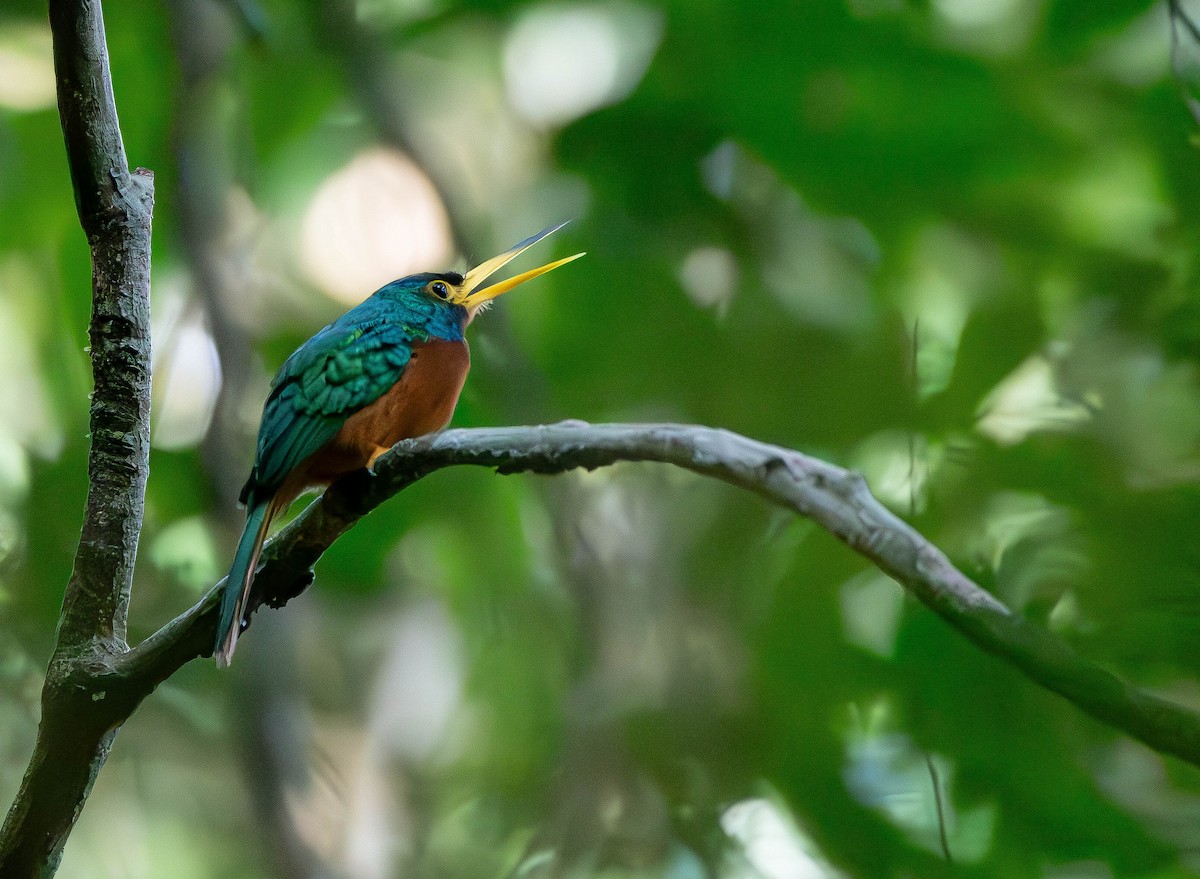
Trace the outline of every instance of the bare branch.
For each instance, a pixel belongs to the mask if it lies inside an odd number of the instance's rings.
[[[64,844],[108,754],[117,727],[133,709],[93,688],[96,671],[125,649],[126,618],[148,474],[150,361],[149,312],[150,236],[153,190],[150,172],[130,173],[125,157],[111,85],[100,0],[51,0],[49,5],[60,115],[78,214],[93,254],[93,304],[90,331],[94,380],[88,498],[79,547],[65,593],[56,646],[43,687],[42,716],[35,749],[17,797],[0,832],[0,876],[51,876],[57,867]]]
[[[417,480],[444,467],[466,464],[490,467],[503,474],[519,472],[558,473],[577,468],[591,469],[623,461],[651,461],[671,464],[741,487],[813,520],[886,572],[975,644],[1015,666],[1036,683],[1068,699],[1085,712],[1160,751],[1200,766],[1200,715],[1131,686],[1082,657],[1057,638],[1021,619],[954,567],[940,551],[871,496],[862,476],[792,450],[760,443],[728,431],[685,425],[587,425],[579,421],[549,426],[456,430],[402,442],[378,461],[375,474],[360,472],[336,484],[268,545],[249,606],[281,606],[311,583],[311,567],[329,545],[371,509]],[[206,598],[129,653],[113,671],[123,684],[142,696],[192,658],[210,653],[215,623],[216,589]]]
[[[95,640],[122,642],[148,474],[150,375],[149,294],[152,175],[142,169],[131,175],[126,161],[110,80],[101,5],[97,0],[52,0],[49,7],[61,121],[80,221],[91,245],[93,262],[93,306],[90,330],[95,388],[92,401],[88,499],[79,548],[65,598],[56,654],[78,654]]]
[[[126,617],[148,473],[150,344],[149,331],[150,236],[154,186],[149,172],[128,169],[114,104],[99,0],[49,0],[60,111],[77,208],[93,257],[92,359],[95,379],[87,508],[75,565],[65,594],[57,644],[46,676],[37,744],[21,788],[0,832],[0,877],[50,876],[119,728],[151,691],[189,660],[212,652],[217,589],[132,651],[125,646]],[[1087,713],[1160,751],[1200,766],[1200,715],[1130,686],[1014,614],[954,567],[946,556],[872,497],[862,476],[810,457],[713,428],[672,425],[589,425],[573,421],[553,426],[450,431],[401,443],[379,461],[376,473],[359,472],[337,483],[267,547],[250,606],[280,606],[309,586],[314,563],[331,544],[369,511],[414,482],[444,467],[468,463],[505,472],[557,473],[633,460],[667,463],[743,488],[815,521],[888,574],[981,648],[1017,667],[1036,683],[1065,697]],[[385,81],[376,69],[361,75],[369,85]]]

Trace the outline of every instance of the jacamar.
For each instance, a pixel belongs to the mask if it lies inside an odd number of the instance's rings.
[[[398,441],[440,430],[450,421],[471,362],[464,332],[478,311],[506,291],[584,255],[579,253],[484,287],[482,282],[533,245],[561,227],[548,228],[463,274],[449,272],[416,274],[389,283],[308,340],[286,360],[274,379],[263,410],[254,465],[240,496],[248,516],[223,591],[213,656],[219,666],[228,666],[235,648],[264,539],[272,519],[308,488],[324,488],[343,475],[368,466]]]

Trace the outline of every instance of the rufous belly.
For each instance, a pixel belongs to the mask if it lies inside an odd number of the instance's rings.
[[[350,416],[335,437],[301,466],[306,485],[327,484],[343,475],[373,464],[376,458],[400,440],[419,436],[440,430],[450,421],[470,366],[469,348],[465,340],[455,342],[432,340],[413,345],[412,356],[397,382],[377,400]]]

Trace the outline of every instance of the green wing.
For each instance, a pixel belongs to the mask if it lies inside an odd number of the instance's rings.
[[[245,504],[274,493],[292,470],[331,439],[351,415],[382,396],[397,381],[411,356],[413,343],[422,339],[425,334],[392,321],[337,321],[316,334],[289,357],[276,376],[262,415],[255,466],[241,496]]]

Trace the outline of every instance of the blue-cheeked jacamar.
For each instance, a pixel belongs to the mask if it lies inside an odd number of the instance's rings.
[[[255,462],[240,497],[248,515],[223,592],[214,650],[217,665],[228,666],[234,652],[262,545],[272,519],[305,490],[327,486],[343,475],[368,466],[398,441],[442,429],[449,422],[471,363],[464,331],[479,309],[500,295],[583,254],[565,258],[487,286],[481,286],[488,277],[560,226],[542,231],[462,275],[454,272],[416,274],[387,284],[304,343],[285,362],[273,380],[262,416]]]

